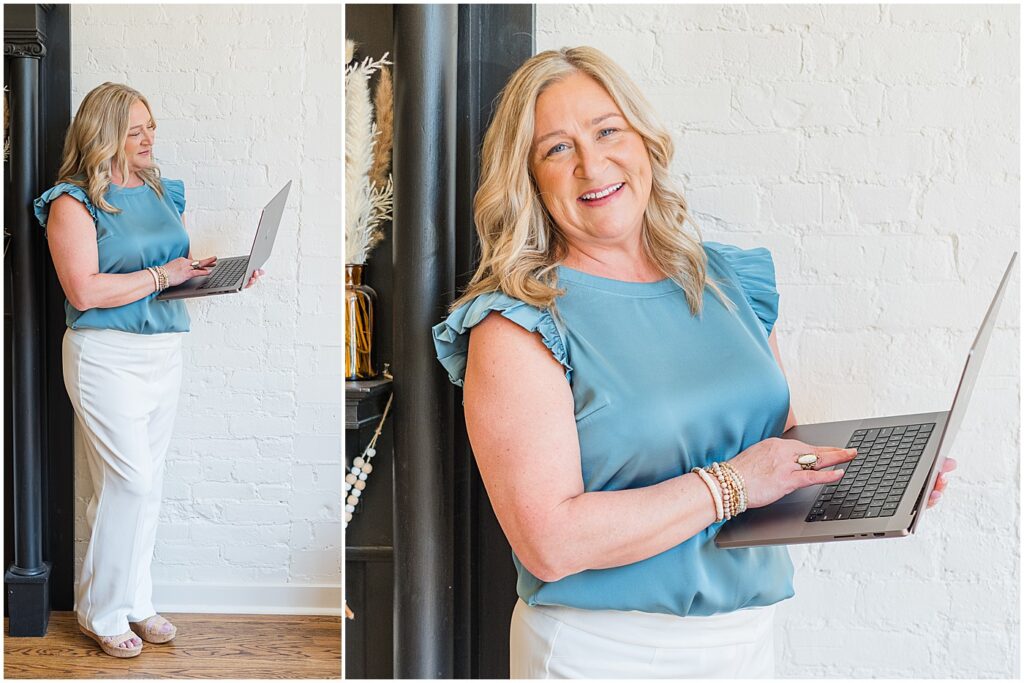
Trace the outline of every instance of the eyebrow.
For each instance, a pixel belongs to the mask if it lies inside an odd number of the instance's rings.
[[[134,130],[134,129],[143,127],[154,123],[153,119],[151,119],[147,121],[148,122],[137,124],[135,125],[130,127],[129,130]]]
[[[556,130],[543,135],[534,142],[534,149],[538,146],[546,139],[560,135],[567,135],[566,131],[562,130]],[[622,115],[616,112],[610,112],[597,117],[591,120],[591,125],[596,125],[605,120],[612,117],[618,117],[622,118]]]

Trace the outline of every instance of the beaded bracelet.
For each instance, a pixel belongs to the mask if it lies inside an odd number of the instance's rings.
[[[730,486],[734,492],[734,498],[735,508],[732,516],[739,514],[747,509],[746,500],[746,491],[741,478],[736,474],[735,469],[726,463],[717,463],[716,474],[720,477],[728,481]]]
[[[716,513],[716,522],[721,522],[724,518],[723,500],[718,488],[710,475],[704,470],[696,466],[690,471],[697,474],[705,484],[709,490],[713,499]]]
[[[163,266],[156,266],[155,268],[160,280],[160,289],[161,291],[167,288],[169,285],[168,277],[166,271]]]
[[[747,510],[747,497],[745,483],[742,477],[729,462],[723,462],[722,466],[729,474],[733,479],[739,491],[740,505],[737,515]]]
[[[730,520],[736,513],[738,506],[738,492],[734,490],[734,486],[732,481],[718,463],[714,462],[710,466],[711,473],[716,477],[723,493],[723,500],[724,516],[726,520]]]
[[[734,517],[740,513],[741,505],[741,493],[738,485],[721,463],[714,463],[714,470],[719,478],[725,480],[731,491],[733,505],[730,516]]]
[[[726,462],[720,463],[716,462],[704,468],[694,468],[690,471],[699,474],[711,492],[716,504],[717,522],[730,519],[747,510],[747,496],[745,482],[733,466]],[[718,486],[714,486],[716,478]]]

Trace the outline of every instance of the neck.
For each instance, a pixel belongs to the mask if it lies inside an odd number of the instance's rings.
[[[632,282],[653,282],[664,279],[665,275],[647,256],[639,242],[631,245],[619,245],[609,246],[588,244],[580,245],[570,242],[567,255],[562,265],[593,275]]]
[[[136,187],[143,184],[142,178],[135,172],[130,170],[127,178],[122,177],[120,170],[116,168],[111,168],[111,182],[122,187]]]

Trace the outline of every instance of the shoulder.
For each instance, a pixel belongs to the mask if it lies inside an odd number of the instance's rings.
[[[71,183],[63,182],[57,184],[45,192],[33,202],[34,213],[41,226],[45,229],[48,224],[52,209],[56,207],[59,215],[69,215],[75,211],[81,212],[83,207],[94,222],[97,217],[97,210],[92,203],[84,189]]]
[[[184,181],[175,179],[161,178],[160,181],[165,193],[174,205],[179,214],[183,214],[186,206],[185,190]]]
[[[514,345],[521,344],[527,333],[539,339],[550,355],[564,367],[567,380],[572,378],[564,338],[564,331],[549,310],[537,308],[501,292],[496,291],[479,295],[451,312],[447,318],[433,327],[433,338],[438,359],[448,372],[450,380],[459,387],[463,385],[468,354],[470,333],[473,328],[478,328],[486,341],[493,344],[493,351],[510,353]]]
[[[738,276],[744,277],[750,273],[759,274],[771,274],[774,282],[774,265],[771,251],[764,247],[745,249],[732,245],[716,242],[704,241],[703,246],[710,261],[723,265]]]
[[[778,315],[779,295],[777,288],[775,267],[771,251],[764,247],[744,249],[731,245],[714,242],[704,242],[703,245],[708,256],[709,264],[733,282],[734,286],[740,290],[750,306],[764,325],[766,334],[770,334]]]

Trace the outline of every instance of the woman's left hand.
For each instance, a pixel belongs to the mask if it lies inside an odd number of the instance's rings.
[[[948,480],[945,475],[957,468],[957,464],[954,459],[946,458],[943,463],[933,491],[930,494],[927,507],[930,508],[936,505],[940,499],[943,492],[948,484]]]
[[[256,269],[253,273],[249,281],[245,286],[246,289],[252,287],[257,281],[261,277],[266,273],[261,269]]]

